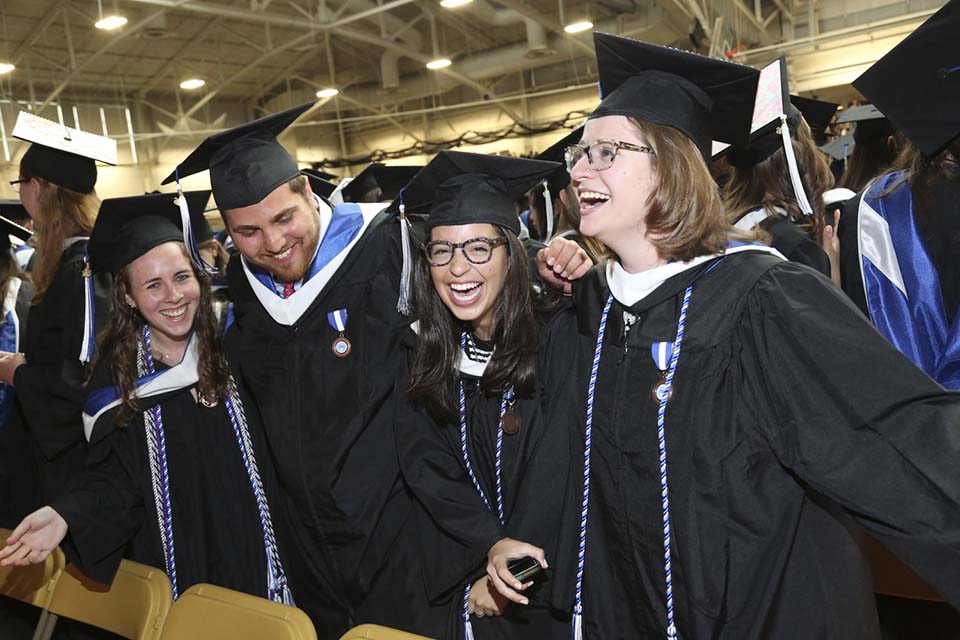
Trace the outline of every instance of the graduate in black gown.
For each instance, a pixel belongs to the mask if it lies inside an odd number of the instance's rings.
[[[90,240],[91,268],[116,275],[113,317],[100,339],[84,413],[84,426],[89,443],[88,466],[67,491],[20,523],[0,556],[4,564],[40,563],[61,540],[69,560],[93,580],[110,583],[122,557],[165,569],[172,585],[174,600],[194,583],[209,583],[291,604],[265,487],[271,487],[272,473],[252,411],[247,410],[224,357],[210,302],[209,281],[185,248],[179,210],[171,193],[105,200]],[[181,196],[206,201],[208,191]]]
[[[0,351],[15,353],[19,351],[22,336],[26,331],[30,306],[35,290],[29,278],[21,269],[11,246],[11,236],[25,243],[31,238],[32,232],[13,221],[0,216],[0,301]],[[1,430],[16,409],[13,387],[4,383],[0,383],[0,428]],[[5,214],[12,205],[0,205],[0,212]]]
[[[944,391],[888,344],[824,276],[753,245],[734,242],[706,164],[712,138],[733,142],[744,139],[749,125],[736,119],[736,99],[751,94],[756,72],[729,63],[604,34],[594,34],[604,99],[587,123],[579,150],[571,155],[571,175],[581,198],[582,232],[599,237],[618,258],[586,275],[575,291],[576,313],[551,326],[558,357],[573,351],[575,375],[556,387],[557,416],[568,415],[570,465],[564,469],[562,456],[536,458],[531,474],[569,478],[557,554],[552,558],[556,604],[574,612],[576,638],[879,638],[868,569],[857,541],[862,526],[912,566],[954,606],[960,605],[960,485],[956,472],[960,396]],[[505,562],[491,553],[492,567],[503,575]],[[542,525],[544,517],[531,510],[526,515]]]
[[[518,237],[521,228],[513,202],[556,170],[557,163],[443,151],[404,189],[403,205],[410,213],[427,213],[426,240],[414,274],[418,338],[412,348],[408,412],[398,420],[397,437],[403,475],[425,509],[418,522],[431,600],[446,604],[450,623],[443,638],[546,638],[567,636],[570,624],[544,607],[512,607],[493,589],[485,572],[486,551],[505,536],[524,474],[547,428],[539,405],[543,396],[536,371],[540,326],[526,252]],[[548,253],[568,280],[582,276],[593,263],[573,241],[555,238]]]
[[[17,184],[21,201],[34,221],[37,240],[36,260],[31,274],[35,290],[28,329],[21,338],[21,353],[0,352],[0,380],[16,388],[17,410],[0,436],[0,525],[13,526],[25,515],[51,499],[84,467],[85,449],[81,419],[83,400],[84,364],[91,358],[95,329],[104,325],[110,313],[110,277],[86,277],[85,255],[87,239],[100,203],[95,191],[97,175],[95,160],[116,163],[116,141],[72,129],[65,133],[64,127],[21,111],[13,135],[32,143],[20,161]]]
[[[821,247],[821,234],[825,226],[822,194],[833,185],[833,176],[815,144],[812,129],[822,130],[837,108],[836,104],[791,97],[788,89],[785,59],[781,58],[761,70],[761,78],[755,106],[753,128],[748,145],[732,145],[725,153],[732,168],[723,189],[723,195],[730,223],[745,231],[760,229],[769,236],[771,245],[788,259],[811,267],[831,278],[832,272],[828,255]],[[790,149],[785,145],[781,132],[783,125],[781,114],[785,117],[790,136]],[[772,100],[777,108],[768,108]]]

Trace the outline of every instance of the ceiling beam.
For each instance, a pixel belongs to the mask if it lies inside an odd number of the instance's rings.
[[[207,21],[197,34],[188,38],[187,42],[165,63],[161,67],[152,77],[142,84],[137,93],[138,97],[142,99],[146,96],[148,92],[167,76],[167,75],[177,64],[181,62],[184,55],[189,49],[205,40],[213,30],[220,22],[221,18],[215,17]]]
[[[59,3],[54,3],[54,6],[43,16],[35,27],[19,46],[15,49],[11,57],[13,64],[18,65],[23,57],[32,46],[36,43],[46,30],[58,17],[63,10],[63,5]]]

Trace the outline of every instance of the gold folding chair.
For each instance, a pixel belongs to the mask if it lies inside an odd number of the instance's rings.
[[[65,564],[65,557],[62,551],[57,547],[46,559],[43,563],[24,567],[9,566],[0,568],[0,594],[37,607],[42,610],[34,636],[34,640],[39,640],[48,621],[48,608],[55,585]],[[4,542],[13,532],[8,529],[0,529],[0,542]]]
[[[170,609],[162,630],[161,640],[258,640],[268,638],[272,640],[317,640],[316,632],[310,620],[304,612],[297,608],[276,603],[266,599],[208,584],[195,584],[183,593]]]
[[[429,640],[428,638],[418,635],[394,629],[372,624],[365,624],[353,628],[343,635],[339,640]]]
[[[161,629],[171,603],[172,593],[170,582],[162,570],[128,560],[122,560],[112,585],[108,586],[90,580],[81,574],[71,565],[62,572],[54,590],[49,606],[50,617],[43,635],[43,640],[49,640],[53,633],[58,616],[70,618],[111,632],[131,640],[155,640],[159,638]]]

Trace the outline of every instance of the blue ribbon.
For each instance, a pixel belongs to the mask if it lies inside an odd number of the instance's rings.
[[[348,315],[346,308],[342,308],[334,311],[328,312],[327,316],[330,326],[336,331],[341,333],[346,330]]]
[[[675,342],[654,342],[651,346],[651,354],[657,369],[660,371],[666,371],[674,350]]]
[[[874,325],[892,344],[932,378],[948,389],[960,391],[960,315],[948,327],[938,273],[922,241],[915,221],[911,188],[906,182],[888,195],[881,194],[902,178],[902,172],[895,172],[882,177],[864,196],[864,201],[888,224],[891,244],[896,255],[906,292],[906,297],[867,257],[863,258],[863,277],[868,309]]]

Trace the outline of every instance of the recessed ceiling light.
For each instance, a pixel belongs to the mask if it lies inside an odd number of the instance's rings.
[[[589,30],[593,28],[593,23],[589,21],[580,21],[573,23],[569,24],[564,27],[564,31],[568,33],[573,34],[580,33]]]
[[[441,0],[440,5],[445,8],[451,9],[456,8],[463,6],[472,2],[472,0]]]
[[[14,64],[10,63],[0,63],[0,74],[4,74],[12,72],[16,68]]]
[[[197,78],[193,78],[182,81],[179,85],[181,89],[190,90],[198,89],[202,87],[207,83],[202,79]]]
[[[124,25],[129,21],[126,17],[115,15],[110,15],[102,18],[95,23],[95,28],[103,30],[114,30]]]
[[[316,92],[316,97],[321,98],[330,98],[335,96],[339,93],[338,89],[330,87],[322,89]]]
[[[439,58],[430,61],[426,63],[426,67],[432,70],[436,70],[448,67],[452,64],[451,60],[444,58]]]

